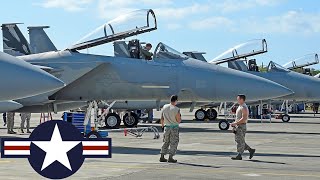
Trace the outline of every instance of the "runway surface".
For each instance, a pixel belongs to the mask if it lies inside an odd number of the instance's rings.
[[[244,179],[320,179],[320,115],[313,116],[312,114],[297,114],[292,117],[290,123],[283,123],[279,120],[273,119],[271,124],[267,119],[262,123],[258,120],[250,120],[248,125],[247,142],[252,147],[257,149],[255,157],[250,161],[246,153],[242,161],[232,161],[229,157],[235,154],[236,148],[234,140],[234,135],[229,131],[221,131],[218,127],[217,121],[207,122],[201,122],[193,121],[194,115],[183,109],[182,114],[183,123],[181,124],[180,141],[176,158],[179,163],[175,164],[159,163],[159,153],[162,142],[162,138],[155,140],[152,133],[147,133],[141,138],[126,136],[122,133],[118,132],[113,132],[109,134],[113,142],[113,159],[86,159],[83,165],[79,171],[69,179],[128,179],[132,180],[137,179]],[[0,175],[1,179],[44,179],[34,171],[29,164],[27,159],[0,159]],[[24,134],[11,135],[7,135],[5,127],[1,125],[0,132],[0,137],[29,137]],[[32,128],[39,124],[39,114],[32,115]],[[17,114],[15,124],[19,128],[20,121],[20,117]],[[53,116],[57,119],[61,119],[61,112]],[[159,112],[155,112],[155,118],[159,118]]]

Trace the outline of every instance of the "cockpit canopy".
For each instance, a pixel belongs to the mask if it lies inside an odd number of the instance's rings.
[[[154,59],[184,59],[188,59],[188,56],[185,55],[176,50],[161,42],[157,45],[157,46],[154,52]]]
[[[270,61],[270,62],[267,69],[268,72],[288,72],[291,70],[289,70],[286,68],[285,68],[282,66],[272,61]]]
[[[265,39],[261,39],[257,40],[254,40],[244,43],[238,45],[231,48],[215,58],[211,61],[210,62],[210,63],[219,64],[245,58],[256,55],[261,54],[267,52],[267,43]]]
[[[307,55],[306,55],[302,57],[298,58],[283,65],[286,68],[291,70],[305,67],[317,64],[319,63],[318,54],[309,54]]]
[[[150,9],[145,9],[141,10],[138,10],[118,17],[104,24],[82,38],[74,45],[68,49],[73,50],[80,50],[92,47],[111,42],[129,37],[147,32],[149,32],[157,29],[157,23],[155,13]]]

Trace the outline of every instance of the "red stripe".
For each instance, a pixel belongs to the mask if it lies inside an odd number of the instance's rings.
[[[109,150],[109,147],[107,146],[83,146],[83,150]]]
[[[4,146],[4,150],[30,150],[30,146]]]

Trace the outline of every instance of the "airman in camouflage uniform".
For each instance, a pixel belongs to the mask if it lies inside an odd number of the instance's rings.
[[[163,142],[164,142],[160,153],[161,153],[160,162],[166,162],[175,163],[178,161],[172,158],[176,153],[179,141],[179,124],[181,121],[180,109],[176,106],[178,98],[175,94],[174,96],[171,97],[171,103],[164,106],[162,110],[161,117],[161,124],[164,129]],[[168,160],[163,157],[167,154],[169,154],[169,158]]]
[[[253,156],[255,152],[255,149],[251,149],[246,143],[245,139],[245,135],[247,130],[246,125],[248,119],[248,115],[249,113],[247,105],[245,103],[245,95],[238,95],[237,99],[239,106],[236,111],[236,117],[235,122],[231,123],[232,128],[233,126],[233,131],[235,134],[235,139],[237,146],[237,152],[238,152],[237,156],[230,158],[233,160],[242,160],[242,155],[245,150],[248,150],[250,154],[249,160],[250,159],[253,157]]]
[[[14,125],[14,119],[15,113],[13,112],[8,112],[6,113],[7,115],[7,131],[8,129],[7,133],[10,134],[15,134],[17,133],[13,131]]]
[[[21,122],[20,129],[23,134],[24,132],[24,127],[26,121],[26,125],[27,133],[31,133],[30,130],[30,125],[31,113],[22,113],[20,114],[21,118]]]

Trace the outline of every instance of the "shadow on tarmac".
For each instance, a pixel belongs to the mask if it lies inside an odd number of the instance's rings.
[[[217,166],[205,165],[197,164],[189,163],[185,163],[179,162],[176,164],[190,166],[197,167],[212,168],[221,168]]]
[[[284,165],[288,163],[278,162],[267,161],[257,160],[243,160],[245,161],[257,163],[261,163],[274,164],[280,164]]]
[[[145,148],[127,147],[120,147],[116,146],[112,147],[113,154],[133,154],[152,155],[159,155],[160,153],[160,147],[159,149],[149,148]],[[223,156],[229,156],[234,155],[234,152],[213,151],[195,151],[193,150],[189,151],[185,151],[179,150],[178,149],[177,154],[182,155],[204,155]],[[320,158],[320,155],[313,155],[293,154],[286,154],[268,153],[255,153],[255,157],[301,157]],[[267,162],[266,160],[265,163]]]

